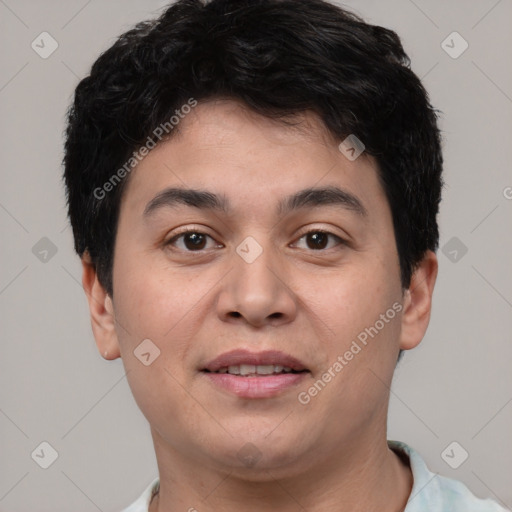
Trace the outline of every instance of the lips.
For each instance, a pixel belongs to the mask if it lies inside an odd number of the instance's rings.
[[[223,354],[208,363],[201,371],[207,382],[217,390],[242,399],[266,399],[281,396],[294,390],[312,373],[301,361],[294,357],[279,351],[264,351],[256,353],[245,350],[234,350]]]
[[[212,373],[228,373],[233,375],[246,376],[272,375],[284,373],[297,373],[309,371],[303,363],[294,357],[279,351],[265,351],[256,353],[245,350],[235,350],[222,354],[208,363],[201,371]]]

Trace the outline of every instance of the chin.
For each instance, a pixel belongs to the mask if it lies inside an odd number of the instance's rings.
[[[286,475],[296,472],[300,467],[299,460],[305,460],[298,451],[297,446],[303,447],[304,436],[299,436],[302,442],[296,441],[295,436],[288,433],[282,433],[276,438],[272,435],[258,434],[254,433],[250,436],[246,431],[234,436],[228,440],[224,439],[224,446],[218,442],[214,442],[215,449],[208,452],[209,457],[215,459],[214,464],[219,465],[241,478],[252,481],[269,481],[275,479],[277,470]]]

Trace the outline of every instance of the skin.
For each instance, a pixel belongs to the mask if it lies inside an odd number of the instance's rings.
[[[83,285],[89,301],[93,331],[99,351],[108,360],[122,357],[133,396],[151,427],[160,477],[160,490],[149,511],[168,512],[179,510],[224,511],[403,511],[413,483],[410,470],[386,444],[386,428],[389,391],[399,349],[410,350],[421,342],[429,322],[433,289],[438,271],[435,253],[428,251],[414,273],[409,290],[402,290],[390,208],[378,178],[375,160],[364,154],[352,162],[344,156],[317,116],[310,111],[298,117],[301,125],[290,127],[255,114],[235,100],[219,99],[199,104],[181,122],[172,138],[153,149],[132,173],[122,199],[113,266],[113,299],[103,289],[87,254],[83,257]],[[311,373],[298,385],[269,399],[243,399],[214,387],[199,369],[218,355],[236,347],[255,352],[275,348],[302,360]],[[356,196],[367,211],[366,217],[341,206],[318,205],[279,216],[275,210],[279,200],[304,188],[334,185]],[[183,205],[158,209],[145,220],[144,207],[160,192],[170,186],[206,190],[227,197],[233,213],[214,212]],[[297,394],[307,389],[347,351],[360,332],[372,325],[396,302],[404,308],[306,405],[299,403]],[[245,237],[252,236],[264,251],[253,263],[246,263],[235,250]],[[148,337],[162,351],[150,366],[143,365],[132,353]],[[182,227],[210,235],[199,253],[186,237],[164,246]],[[248,442],[255,446],[260,458],[252,468],[236,455]],[[332,233],[327,246],[318,247],[307,233],[320,229]]]

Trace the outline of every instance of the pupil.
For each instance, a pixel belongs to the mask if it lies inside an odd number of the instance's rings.
[[[185,243],[187,247],[187,248],[198,249],[202,248],[204,244],[204,237],[202,234],[196,233],[192,233],[185,236]],[[191,242],[191,246],[190,247],[188,243],[186,242]]]
[[[313,240],[314,247],[311,248],[315,249],[321,249],[326,247],[328,238],[327,234],[319,232],[308,235],[310,236],[310,240]]]

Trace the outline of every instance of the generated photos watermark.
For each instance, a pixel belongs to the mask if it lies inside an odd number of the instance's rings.
[[[343,355],[339,355],[336,360],[321,376],[316,382],[305,391],[300,392],[297,397],[299,402],[303,405],[309,404],[312,398],[318,395],[326,386],[330,382],[353,360],[355,356],[361,352],[363,348],[367,346],[369,338],[373,339],[396,315],[402,311],[403,307],[401,303],[395,302],[385,313],[381,314],[378,320],[371,326],[366,328],[357,335],[357,340],[353,340],[350,347]]]
[[[152,136],[148,136],[145,144],[141,146],[138,150],[133,152],[131,157],[100,187],[94,188],[93,195],[97,200],[101,200],[119,184],[151,150],[155,148],[158,142],[172,131],[186,115],[190,113],[193,107],[197,106],[198,102],[193,98],[189,98],[187,102],[178,109],[174,110],[174,115],[169,118],[169,120],[161,124],[153,130]]]

